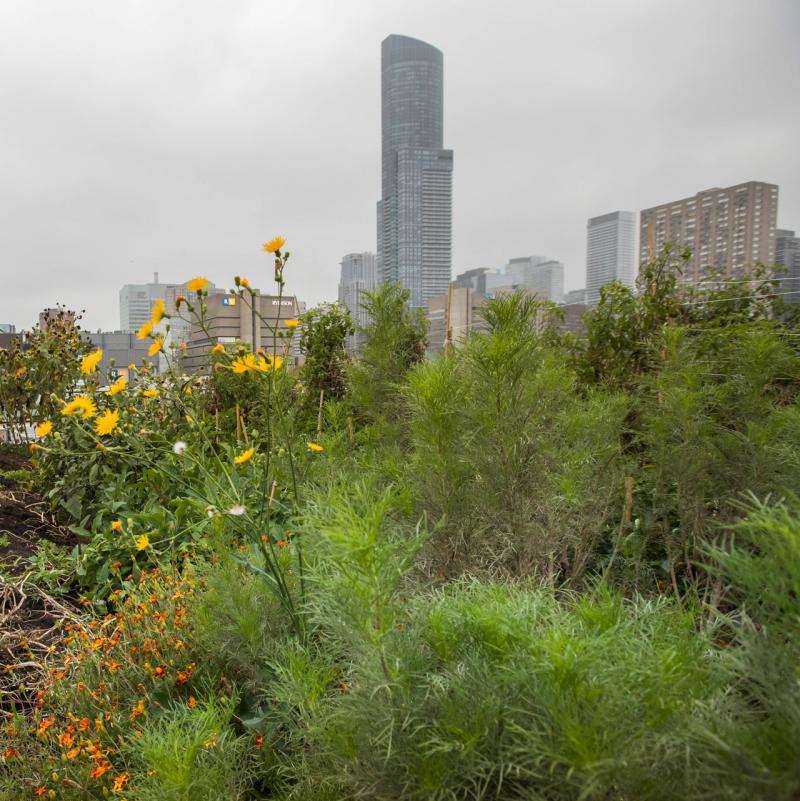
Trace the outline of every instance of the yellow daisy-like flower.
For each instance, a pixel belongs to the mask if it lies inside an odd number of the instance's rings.
[[[149,398],[155,397],[159,394],[159,390],[155,388],[147,389],[142,392],[143,396]]]
[[[47,436],[52,430],[53,426],[52,421],[45,421],[36,426],[36,436],[40,438]]]
[[[98,348],[97,350],[87,355],[82,359],[80,367],[81,367],[81,372],[88,375],[96,371],[100,361],[101,361],[103,354],[103,350]]]
[[[152,322],[148,321],[142,325],[139,329],[137,333],[137,339],[143,340],[151,336],[154,326]]]
[[[243,356],[238,356],[231,364],[232,371],[236,374],[240,374],[258,369],[258,364],[255,354],[249,353]]]
[[[128,365],[128,370],[131,371],[136,371],[137,369],[137,365],[136,367],[135,363],[132,363]]]
[[[107,409],[106,411],[95,420],[95,430],[98,435],[103,436],[113,433],[117,426],[119,421],[119,411]]]
[[[160,298],[155,301],[155,302],[151,310],[151,321],[155,326],[163,319],[166,309],[164,300]]]
[[[147,548],[150,543],[149,538],[147,534],[143,534],[136,539],[135,543],[137,551],[141,551]]]
[[[221,353],[225,351],[224,345],[220,343],[218,343],[211,349],[211,353]]]
[[[280,251],[287,240],[283,237],[279,236],[262,245],[262,249],[266,252],[271,253],[275,253]]]
[[[246,277],[242,277],[239,282],[239,283],[241,287],[249,289],[250,285],[249,281]]]
[[[324,451],[324,447],[314,442],[308,441],[307,444],[309,451],[316,452],[320,452]]]
[[[22,378],[27,372],[27,368],[23,366],[23,367],[18,368],[15,372],[15,377],[18,378]]]
[[[127,378],[124,376],[122,376],[110,386],[108,390],[108,394],[113,396],[121,392],[126,388],[127,384]]]
[[[84,419],[92,418],[97,412],[96,404],[87,396],[77,396],[72,400],[61,410],[61,414],[67,416],[72,415],[80,411]]]
[[[122,524],[121,520],[118,519],[111,522],[111,530],[114,531],[118,531],[122,529]]]
[[[163,338],[157,338],[151,345],[148,350],[148,356],[153,357],[163,349]]]
[[[299,323],[299,319],[288,319],[283,321],[288,329],[293,330],[297,327]]]
[[[234,463],[238,465],[246,463],[253,456],[255,452],[255,448],[251,447],[239,455],[234,458]]]
[[[187,282],[187,289],[191,291],[198,292],[205,290],[209,284],[209,282],[206,278],[202,277],[196,277]]]

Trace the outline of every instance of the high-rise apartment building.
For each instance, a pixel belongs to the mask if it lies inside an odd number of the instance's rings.
[[[377,287],[376,255],[367,251],[362,253],[351,253],[344,256],[340,264],[341,270],[338,291],[338,303],[349,310],[356,327],[355,333],[347,337],[346,344],[347,351],[352,354],[358,353],[363,343],[363,335],[358,331],[368,324],[368,316],[365,310],[361,308],[364,292],[373,290]]]
[[[618,281],[629,287],[634,288],[636,271],[635,260],[636,216],[634,212],[624,211],[617,211],[591,218],[587,221],[587,240],[586,283],[587,301],[591,306],[599,302],[601,287],[613,281]]]
[[[544,299],[558,303],[562,302],[564,291],[564,266],[561,262],[538,256],[511,258],[505,268],[505,275],[509,277],[506,283],[527,289]]]
[[[778,186],[771,184],[753,181],[725,188],[714,188],[700,192],[691,197],[643,210],[640,219],[640,261],[644,262],[660,253],[666,242],[673,242],[680,248],[688,247],[692,255],[683,278],[687,282],[696,282],[711,274],[718,274],[729,277],[741,276],[759,264],[773,265],[775,257],[775,238],[778,198]]]
[[[795,235],[795,231],[783,229],[777,229],[775,239],[775,257],[776,273],[781,279],[781,289],[782,297],[785,302],[796,304],[800,303],[800,237]]]
[[[411,308],[425,307],[430,299],[447,291],[451,275],[452,225],[452,185],[453,151],[443,149],[443,54],[427,43],[406,36],[390,35],[382,43],[382,194],[377,206],[378,275],[380,281],[395,282],[409,290]]]

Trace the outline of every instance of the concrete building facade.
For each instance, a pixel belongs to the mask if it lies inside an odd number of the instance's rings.
[[[100,371],[112,379],[129,375],[129,364],[141,365],[144,359],[148,358],[148,349],[151,343],[149,340],[139,340],[134,333],[126,331],[99,331],[85,333],[84,338],[89,341],[93,349],[102,348],[103,354],[99,367]]]
[[[776,273],[781,279],[780,292],[785,303],[800,304],[800,237],[795,235],[795,231],[784,229],[776,229],[776,236],[775,259]]]
[[[752,181],[725,188],[714,188],[702,191],[691,197],[642,210],[640,217],[640,241],[639,250],[640,264],[660,254],[665,243],[673,242],[680,248],[688,247],[692,254],[683,278],[687,282],[698,282],[713,274],[729,277],[740,277],[759,264],[773,265],[775,260],[775,240],[778,200],[778,187],[774,184]]]
[[[373,291],[377,286],[378,281],[375,254],[368,252],[346,254],[340,262],[340,280],[338,288],[338,303],[348,309],[356,327],[355,333],[347,337],[346,346],[348,353],[353,355],[359,352],[363,344],[363,335],[358,331],[368,324],[368,316],[365,310],[361,308],[364,292]]]
[[[289,330],[285,320],[299,317],[300,309],[297,299],[293,296],[283,297],[262,294],[256,289],[255,301],[256,319],[253,327],[253,309],[249,292],[243,295],[221,292],[209,295],[206,299],[207,310],[204,316],[204,327],[196,322],[192,324],[190,335],[181,363],[186,372],[207,372],[209,368],[209,352],[214,342],[225,344],[243,343],[247,349],[262,349],[267,353],[273,353],[273,330],[284,334]],[[294,363],[296,356],[295,337],[278,336],[274,350],[290,364]]]
[[[469,287],[451,287],[448,291],[430,300],[427,307],[428,329],[428,344],[427,351],[429,355],[443,352],[449,346],[456,346],[470,331],[479,330],[483,327],[480,309],[485,299],[485,295]]]
[[[411,308],[425,307],[430,299],[446,292],[451,276],[452,246],[452,189],[453,151],[443,149],[443,55],[438,49],[424,42],[406,36],[390,35],[382,43],[381,99],[382,103],[382,184],[381,199],[377,205],[377,268],[379,281],[398,283],[409,291]]]
[[[636,236],[636,216],[634,212],[624,211],[617,211],[588,219],[587,225],[586,290],[589,305],[595,305],[600,300],[600,289],[606,284],[617,281],[631,288],[635,287],[636,267],[635,258]]]

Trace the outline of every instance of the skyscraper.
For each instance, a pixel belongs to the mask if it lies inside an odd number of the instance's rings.
[[[589,219],[587,225],[586,290],[588,304],[593,305],[599,302],[601,286],[616,280],[633,289],[636,275],[635,258],[636,217],[635,212],[617,211]]]
[[[342,258],[341,265],[340,281],[338,289],[338,303],[349,310],[357,329],[354,334],[347,337],[346,346],[349,353],[354,354],[360,350],[363,336],[357,330],[366,326],[368,322],[367,314],[361,307],[363,292],[375,290],[377,284],[376,261],[375,254],[368,252],[347,254]]]
[[[406,36],[390,35],[382,43],[382,193],[377,208],[378,273],[381,281],[395,282],[409,290],[411,308],[425,307],[431,298],[446,292],[451,274],[453,152],[443,149],[443,55],[439,50],[424,42]]]
[[[562,302],[564,291],[564,264],[555,260],[549,260],[540,256],[511,258],[505,269],[505,273],[511,280],[507,283],[527,289],[544,299],[558,303]]]
[[[713,272],[729,277],[739,277],[759,264],[773,265],[775,258],[775,238],[778,198],[778,186],[771,184],[752,181],[726,188],[714,188],[699,192],[695,196],[643,210],[640,219],[640,261],[645,262],[653,255],[659,255],[665,242],[671,241],[681,248],[687,247],[693,252],[683,277],[686,282],[696,282]]]

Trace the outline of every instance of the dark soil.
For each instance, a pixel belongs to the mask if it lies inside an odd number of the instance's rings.
[[[46,675],[45,659],[51,648],[59,642],[61,622],[77,609],[73,599],[46,597],[30,585],[28,578],[29,563],[43,539],[69,550],[80,540],[67,529],[61,527],[49,512],[45,499],[21,487],[12,480],[5,480],[0,487],[0,714],[30,706],[35,700],[34,690]],[[28,470],[31,465],[19,454],[0,449],[0,471]]]

